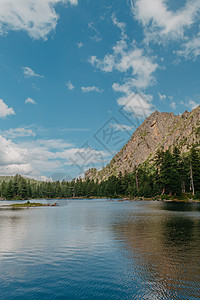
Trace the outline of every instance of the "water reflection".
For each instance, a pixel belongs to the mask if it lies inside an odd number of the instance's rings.
[[[10,211],[3,209],[0,212],[0,242],[1,240],[0,247],[0,257],[1,259],[1,255],[9,253],[13,251],[20,243],[20,239],[16,240],[16,236],[18,232],[22,232],[24,228],[23,223],[22,221],[21,223],[21,216],[18,214],[12,214],[12,213],[11,209]]]
[[[140,275],[144,283],[148,286],[151,296],[157,299],[199,299],[200,252],[199,250],[200,240],[200,219],[198,218],[182,215],[182,211],[187,211],[186,205],[180,207],[180,214],[177,214],[178,210],[178,205],[165,204],[156,206],[157,214],[151,212],[151,209],[141,214],[140,212],[130,212],[128,216],[118,219],[112,227],[113,232],[115,233],[116,243],[124,255],[128,257],[132,263],[132,268],[136,269],[136,273]],[[189,211],[199,211],[199,206],[189,206]],[[164,214],[164,210],[174,212],[171,214]],[[175,206],[175,211],[171,208]]]
[[[187,206],[180,204],[180,211],[177,204],[152,202],[110,202],[102,200],[59,200],[59,206],[16,210],[0,209],[0,283],[1,299],[60,299],[134,299],[199,299],[200,269],[200,221],[199,206],[194,204]]]
[[[200,212],[200,203],[190,203],[172,202],[161,202],[159,206],[158,207],[159,211],[161,208],[162,210],[171,211],[176,212],[174,211],[181,212]]]

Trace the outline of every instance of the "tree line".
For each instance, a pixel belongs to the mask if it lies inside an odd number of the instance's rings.
[[[193,145],[188,153],[181,153],[178,147],[164,151],[163,149],[158,150],[153,161],[139,165],[132,173],[120,173],[116,176],[112,175],[106,180],[101,182],[88,179],[84,180],[80,178],[71,181],[41,182],[31,181],[17,174],[8,182],[3,181],[0,185],[0,195],[1,199],[30,199],[45,198],[49,199],[58,198],[89,197],[105,197],[109,198],[128,197],[153,197],[157,195],[163,195],[178,196],[184,193],[190,193],[200,198],[200,151],[197,145]]]

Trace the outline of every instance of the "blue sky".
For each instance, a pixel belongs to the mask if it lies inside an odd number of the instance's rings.
[[[76,0],[1,0],[0,5],[0,136],[1,143],[0,154],[0,175],[12,175],[18,173],[27,176],[45,180],[51,177],[55,179],[70,178],[81,175],[90,167],[100,168],[109,162],[113,155],[127,142],[138,125],[155,110],[171,112],[178,114],[194,108],[200,104],[200,69],[199,65],[200,55],[200,0],[179,1],[147,0],[114,1]]]

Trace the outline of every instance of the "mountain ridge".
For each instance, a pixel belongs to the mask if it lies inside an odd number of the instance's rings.
[[[124,146],[112,159],[108,165],[98,172],[96,169],[89,169],[85,174],[85,178],[96,179],[101,180],[99,181],[105,180],[112,175],[117,176],[121,171],[122,175],[126,172],[131,173],[135,167],[154,158],[155,154],[158,149],[162,147],[164,151],[174,146],[178,146],[182,153],[187,152],[192,144],[200,141],[200,105],[190,112],[186,111],[180,115],[175,115],[172,113],[154,111],[149,117],[147,117],[144,121],[135,131],[129,141]]]

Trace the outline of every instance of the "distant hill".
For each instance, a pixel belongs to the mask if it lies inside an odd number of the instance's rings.
[[[0,185],[3,181],[8,182],[13,179],[14,176],[0,176]],[[34,179],[29,178],[25,177],[22,177],[27,181],[31,181],[29,182],[33,183],[36,182],[34,183],[39,183],[39,181],[37,181]]]
[[[186,111],[181,115],[175,115],[172,113],[161,113],[157,111],[150,115],[136,130],[126,145],[117,153],[106,167],[99,171],[92,169],[88,170],[85,174],[85,178],[104,180],[113,175],[117,176],[121,171],[123,175],[126,171],[129,173],[133,171],[134,167],[146,162],[153,160],[154,157],[157,150],[162,147],[166,150],[174,146],[178,146],[182,153],[188,151],[193,143],[200,142],[200,106],[199,106],[190,112]]]

